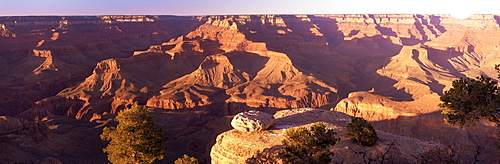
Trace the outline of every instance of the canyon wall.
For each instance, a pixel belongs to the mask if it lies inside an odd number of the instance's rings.
[[[352,14],[348,15],[243,15],[182,17],[178,16],[90,16],[0,17],[0,111],[0,115],[11,116],[29,120],[38,120],[55,115],[90,121],[97,120],[107,113],[116,113],[135,102],[155,108],[155,121],[163,127],[169,144],[185,144],[191,146],[170,152],[176,155],[181,151],[193,152],[198,158],[204,159],[216,135],[227,129],[226,125],[208,126],[227,116],[252,109],[274,112],[283,109],[309,107],[337,110],[353,116],[362,116],[373,122],[378,129],[396,134],[453,145],[454,151],[466,146],[473,151],[458,153],[469,159],[473,157],[476,149],[482,152],[485,160],[497,153],[489,142],[494,140],[494,128],[486,124],[475,130],[462,130],[444,124],[438,106],[439,98],[456,78],[483,75],[494,78],[498,77],[493,65],[500,63],[498,57],[500,37],[499,15],[474,15],[467,19],[458,19],[445,15],[386,14],[378,15]],[[470,137],[454,145],[449,141],[443,141],[449,134],[438,126]],[[208,138],[200,139],[195,136],[200,130]],[[170,155],[165,161],[172,161],[177,157]],[[182,114],[182,121],[171,121]],[[433,128],[432,134],[425,128]],[[169,124],[179,124],[178,128]]]
[[[291,108],[304,107],[318,107],[336,103],[353,91],[373,91],[383,96],[392,97],[396,100],[417,101],[422,97],[441,95],[454,78],[482,75],[496,77],[493,67],[496,58],[494,52],[498,51],[495,41],[498,24],[494,15],[479,15],[463,20],[453,18],[446,15],[274,15],[177,17],[171,16],[110,16],[88,17],[1,17],[3,33],[13,33],[2,37],[1,43],[2,79],[2,85],[5,94],[1,104],[2,114],[14,116],[23,113],[19,116],[31,119],[54,114],[77,118],[90,119],[93,113],[115,112],[134,101],[138,101],[149,106],[167,109],[191,108],[216,103],[238,102],[253,107]],[[56,102],[69,105],[59,106],[52,103]],[[63,101],[80,103],[64,103]]]

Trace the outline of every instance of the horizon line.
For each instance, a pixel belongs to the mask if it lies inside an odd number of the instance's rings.
[[[447,13],[333,13],[335,14],[329,13],[328,14],[322,13],[248,13],[234,14],[228,13],[230,14],[66,14],[68,15],[60,14],[43,14],[39,15],[33,14],[34,15],[29,14],[25,15],[0,15],[0,17],[7,17],[11,16],[16,17],[41,16],[233,16],[256,15],[446,15],[450,16],[453,14]],[[475,14],[470,14],[473,15],[500,15],[500,14],[482,13],[479,13]]]

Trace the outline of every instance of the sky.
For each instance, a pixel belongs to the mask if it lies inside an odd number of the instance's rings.
[[[500,14],[498,7],[500,3],[492,0],[397,0],[0,0],[0,16],[52,15],[233,15],[256,14],[389,14],[393,13],[402,14],[450,14],[457,17],[465,17],[471,14]]]

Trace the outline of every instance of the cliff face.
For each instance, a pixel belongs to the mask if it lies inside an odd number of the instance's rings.
[[[441,95],[454,78],[482,74],[494,77],[493,65],[494,59],[496,31],[498,26],[494,15],[477,15],[463,21],[444,15],[390,15],[273,15],[184,17],[150,16],[53,17],[2,17],[4,29],[17,33],[16,37],[4,37],[2,44],[6,46],[21,41],[17,46],[29,50],[29,55],[12,55],[23,51],[12,49],[5,49],[2,62],[20,67],[6,69],[4,84],[6,90],[18,97],[31,90],[38,92],[22,99],[3,100],[5,108],[13,109],[12,104],[19,104],[15,111],[4,110],[5,114],[14,115],[31,108],[21,116],[33,119],[37,114],[30,114],[30,111],[40,111],[37,106],[55,106],[47,103],[56,101],[40,101],[35,104],[44,104],[31,107],[34,102],[56,94],[58,101],[80,101],[82,105],[73,106],[71,112],[57,112],[70,117],[90,119],[93,113],[115,112],[134,101],[139,101],[149,106],[170,109],[190,108],[218,103],[242,103],[252,107],[292,108],[303,107],[318,107],[337,102],[351,91],[372,89],[379,95],[392,97],[396,100],[416,100],[425,97]],[[34,38],[33,28],[49,27],[53,30],[41,30]],[[130,52],[155,43],[162,43],[143,51]],[[21,82],[23,87],[12,87]],[[40,113],[55,114],[50,111]],[[29,40],[21,40],[22,36]],[[93,71],[89,71],[97,63]]]
[[[160,16],[0,17],[0,115],[15,116],[30,120],[40,120],[47,116],[57,115],[84,120],[98,119],[104,113],[115,113],[136,101],[159,110],[159,121],[163,116],[161,110],[168,112],[174,110],[194,112],[198,116],[202,115],[208,119],[198,122],[200,126],[224,115],[231,115],[251,109],[275,111],[281,109],[308,107],[333,108],[351,115],[362,116],[369,120],[383,123],[376,125],[384,130],[403,135],[418,136],[422,139],[439,141],[424,129],[418,128],[419,132],[396,126],[409,118],[407,127],[418,127],[425,121],[431,127],[445,126],[437,106],[440,97],[455,78],[481,76],[498,77],[493,65],[500,63],[496,55],[500,50],[497,45],[500,39],[498,15],[478,15],[462,20],[443,15],[386,14],[382,15],[257,15],[188,17]],[[484,136],[462,143],[471,147],[479,146],[482,151],[490,151],[491,147],[481,147],[482,142],[495,138],[489,129]],[[183,137],[195,137],[189,132],[172,127],[171,142],[184,142]],[[209,145],[207,141],[189,140],[201,147]],[[193,148],[192,151],[202,155],[204,148]],[[471,134],[458,129],[456,133]],[[207,131],[211,136],[217,132]]]

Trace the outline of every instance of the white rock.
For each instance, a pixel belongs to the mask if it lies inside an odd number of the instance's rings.
[[[274,117],[271,115],[267,113],[259,111],[250,111],[246,112],[243,112],[238,114],[232,119],[231,124],[235,129],[241,131],[246,132],[259,131],[264,130],[270,127],[274,122]]]

